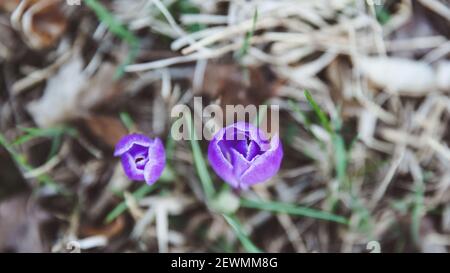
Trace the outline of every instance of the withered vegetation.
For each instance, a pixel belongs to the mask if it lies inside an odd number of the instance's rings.
[[[231,252],[256,251],[279,252],[369,252],[368,242],[378,241],[383,252],[448,252],[450,248],[450,6],[447,0],[356,1],[350,0],[232,0],[84,0],[80,6],[71,6],[61,0],[0,0],[0,252]],[[192,105],[194,96],[202,96],[204,104],[275,104],[280,106],[280,131],[285,153],[281,170],[276,177],[245,192],[234,193],[200,160],[207,150],[207,142],[173,141],[170,136],[172,106],[179,104]],[[115,142],[132,130],[165,140],[169,169],[153,187],[129,181],[124,175],[118,159],[112,156]],[[205,191],[212,185],[211,197]]]

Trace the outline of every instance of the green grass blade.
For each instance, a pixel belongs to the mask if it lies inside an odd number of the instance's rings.
[[[295,205],[278,202],[266,201],[260,201],[245,199],[241,199],[241,206],[243,207],[264,210],[279,213],[284,213],[293,215],[302,216],[339,223],[344,224],[348,224],[348,220],[344,217],[327,212],[313,209],[304,207],[296,206]]]
[[[172,137],[170,133],[169,133],[167,138],[166,145],[166,156],[167,160],[169,163],[173,161],[175,151],[175,147],[176,145],[175,141]]]
[[[28,171],[32,170],[33,168],[27,164],[26,158],[21,154],[16,151],[14,147],[10,144],[6,138],[0,133],[0,145],[4,147],[6,149],[13,159],[23,170]]]
[[[57,135],[52,139],[50,151],[47,158],[47,161],[51,159],[52,158],[57,154],[62,144],[63,139],[62,135]]]
[[[128,29],[122,25],[122,23],[118,20],[97,0],[84,0],[86,4],[89,8],[93,10],[101,22],[105,24],[113,34],[131,44],[137,43],[138,39]]]
[[[134,121],[133,120],[129,114],[130,113],[125,112],[121,112],[120,114],[120,118],[122,122],[127,129],[128,131],[132,131],[135,125]]]
[[[14,146],[20,145],[32,140],[36,138],[46,137],[47,138],[51,138],[51,146],[49,154],[47,158],[47,161],[57,154],[58,151],[61,146],[63,140],[63,136],[67,135],[75,137],[77,133],[76,129],[70,127],[64,126],[58,126],[60,127],[46,128],[18,127],[22,131],[26,133],[18,138],[11,144]]]
[[[127,206],[125,202],[126,201],[123,201],[115,207],[107,216],[105,221],[106,223],[110,223],[113,221],[123,213],[127,210]],[[139,189],[132,193],[133,197],[137,200],[141,199],[156,189],[156,184],[155,184],[151,186],[146,185],[142,185]]]
[[[4,147],[11,156],[16,163],[18,165],[19,165],[22,170],[26,172],[31,171],[35,168],[28,164],[26,158],[21,154],[17,152],[14,148],[2,134],[0,132],[0,145]],[[65,195],[68,195],[68,193],[63,187],[52,180],[49,175],[43,174],[36,177],[36,178],[38,182],[42,185],[44,185],[48,186],[52,188],[56,191]]]
[[[125,66],[133,62],[137,54],[139,46],[139,41],[137,37],[131,32],[117,19],[97,0],[84,0],[86,4],[96,15],[101,22],[105,24],[112,33],[129,44],[131,48],[126,59],[123,64],[120,65],[116,73],[115,78],[119,78],[124,75],[124,70]]]
[[[411,232],[413,240],[416,244],[420,244],[420,236],[421,238],[420,231],[421,222],[425,211],[424,199],[424,188],[423,181],[416,181],[415,185],[415,189],[413,205],[412,212],[412,219]]]
[[[256,28],[256,24],[258,19],[258,11],[256,8],[253,16],[252,27],[250,31],[248,32],[247,33],[243,44],[241,48],[239,53],[239,57],[241,58],[248,54],[248,52],[250,45],[250,41],[254,34]]]
[[[207,201],[211,200],[214,195],[215,190],[213,184],[211,177],[208,171],[208,167],[203,156],[200,146],[197,140],[195,129],[193,125],[192,118],[190,114],[186,116],[187,120],[187,125],[189,132],[192,152],[193,152],[194,163],[202,185]]]
[[[310,91],[305,90],[304,93],[305,96],[308,102],[311,106],[318,117],[323,127],[332,135],[334,134],[334,130],[332,128],[330,121],[326,115],[322,110],[315,100],[313,98],[309,92]]]
[[[187,125],[191,141],[191,146],[193,154],[195,166],[201,182],[203,189],[205,193],[207,203],[211,202],[215,194],[215,191],[210,174],[209,174],[206,163],[204,158],[199,144],[197,140],[196,135],[195,129],[193,126],[192,118],[190,114],[186,115],[187,121]],[[261,252],[251,241],[246,234],[239,222],[237,218],[233,215],[228,215],[222,214],[226,220],[231,226],[241,242],[243,246],[248,252],[255,253]]]
[[[145,184],[140,187],[135,191],[132,194],[135,199],[139,201],[140,200],[149,194],[157,188],[159,184],[156,183],[150,186],[146,184]],[[127,210],[127,206],[125,202],[126,201],[123,201],[120,203],[106,216],[105,223],[110,223],[122,214]],[[157,182],[160,181],[172,181],[175,177],[173,172],[170,168],[166,166],[164,170],[162,175]]]
[[[337,178],[339,182],[339,186],[338,191],[345,185],[349,190],[351,185],[350,185],[347,173],[348,157],[348,153],[343,136],[339,132],[341,128],[342,124],[341,120],[338,118],[334,119],[333,127],[330,120],[325,113],[320,107],[309,92],[305,89],[304,94],[308,102],[313,109],[316,115],[319,119],[321,124],[326,130],[330,135],[334,151],[334,164]],[[334,208],[337,200],[336,196],[332,196],[330,200],[331,207]]]
[[[126,58],[123,62],[124,63],[120,64],[114,76],[115,81],[116,80],[121,78],[125,73],[125,67],[133,63],[136,58],[138,55],[139,50],[139,46],[140,45],[132,43],[134,44],[130,44],[131,49],[129,51]]]
[[[381,8],[377,6],[376,9],[376,17],[378,21],[381,25],[385,25],[391,18],[391,15],[388,10],[382,7]]]
[[[345,145],[345,143],[343,137],[339,134],[335,134],[337,135],[332,136],[333,141],[333,145],[335,153],[335,166],[338,180],[339,180],[341,186],[346,184],[347,180],[347,151]]]
[[[311,122],[307,115],[301,110],[297,103],[296,103],[292,100],[288,100],[288,104],[291,109],[299,116],[301,120],[304,124],[305,128],[309,131],[312,123]]]
[[[67,133],[69,135],[75,135],[74,129],[67,127],[57,127],[44,129],[38,128],[22,128],[18,128],[26,133],[26,134],[17,138],[13,143],[13,145],[20,145],[38,137],[57,137]]]
[[[230,215],[223,214],[223,216],[227,222],[233,229],[238,237],[238,238],[246,251],[250,253],[260,253],[262,252],[258,247],[254,245],[241,225],[237,217]]]

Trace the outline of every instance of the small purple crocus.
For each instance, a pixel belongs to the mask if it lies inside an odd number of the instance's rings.
[[[236,189],[247,189],[252,185],[266,181],[275,175],[278,171],[280,167],[283,155],[282,145],[278,136],[276,135],[269,140],[262,130],[250,124],[243,122],[238,122],[222,129],[217,133],[209,144],[208,153],[208,157],[210,164],[219,177]]]
[[[166,159],[164,147],[160,139],[156,138],[153,140],[142,134],[129,134],[131,135],[124,136],[118,143],[115,148],[114,156],[120,156],[123,168],[125,173],[129,179],[141,181],[145,180],[147,184],[151,185],[160,177],[165,167]]]

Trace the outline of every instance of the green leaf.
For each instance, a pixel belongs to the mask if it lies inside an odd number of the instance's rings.
[[[176,178],[172,170],[167,166],[166,167],[161,176],[157,182],[154,184],[150,186],[146,184],[142,185],[142,186],[132,193],[133,196],[136,200],[140,200],[146,196],[157,188],[159,184],[156,183],[159,181],[164,182],[172,181]],[[112,222],[114,220],[127,210],[127,206],[125,202],[126,201],[123,201],[117,205],[107,216],[105,222],[108,223]]]
[[[131,44],[137,43],[138,39],[128,29],[122,25],[122,23],[118,20],[97,0],[84,0],[87,6],[92,9],[102,23],[103,23],[108,27],[110,31],[118,37],[126,41]]]
[[[391,18],[391,13],[390,15],[389,11],[382,7],[380,8],[376,8],[376,17],[378,21],[379,21],[381,25],[385,25]]]
[[[132,131],[133,128],[135,123],[129,114],[130,113],[125,112],[121,112],[120,114],[120,118],[122,122],[127,129],[128,131]]]
[[[339,185],[338,190],[339,190],[345,185],[349,190],[351,185],[350,186],[349,180],[347,174],[347,169],[348,153],[343,136],[336,131],[340,131],[342,124],[341,120],[337,117],[334,121],[334,126],[332,126],[330,120],[325,113],[320,107],[307,90],[305,90],[304,93],[307,100],[310,105],[313,109],[316,115],[319,119],[321,124],[326,130],[329,134],[333,145],[334,153],[334,163],[338,181],[339,181]],[[337,201],[336,196],[331,196],[330,202],[332,207],[334,207]]]
[[[139,46],[140,45],[132,43],[134,44],[130,44],[131,49],[129,51],[125,60],[122,64],[120,64],[114,76],[114,80],[120,79],[125,73],[125,67],[133,63],[136,58],[138,54],[139,48]]]
[[[28,165],[27,161],[24,155],[21,154],[16,151],[15,149],[1,133],[0,135],[0,145],[2,145],[8,152],[12,157],[13,159],[23,170],[28,171],[32,170],[33,168],[32,166]]]
[[[58,152],[61,146],[63,138],[62,139],[62,135],[57,135],[52,139],[50,151],[47,158],[47,161],[53,158]]]
[[[211,205],[214,206],[214,200],[215,191],[210,174],[209,175],[208,169],[199,144],[197,140],[195,129],[193,126],[192,118],[190,113],[186,114],[187,122],[187,126],[189,131],[191,146],[193,153],[194,160],[195,166],[201,182],[204,191],[206,196],[206,202],[208,203],[213,202]],[[244,248],[249,252],[256,253],[261,252],[251,241],[248,237],[240,224],[238,220],[234,215],[228,214],[223,214],[223,216],[233,229],[241,242]]]
[[[318,117],[323,127],[332,135],[334,134],[334,130],[332,128],[330,121],[326,115],[322,110],[320,107],[313,98],[309,92],[310,91],[305,90],[304,93],[305,96],[308,102],[311,106]]]
[[[338,134],[336,134],[332,136],[334,150],[335,152],[335,165],[338,181],[339,179],[340,185],[344,185],[347,181],[347,151],[346,149],[344,140],[342,136]]]
[[[248,32],[247,33],[243,44],[240,50],[239,54],[239,58],[241,58],[248,54],[248,50],[250,45],[250,40],[254,35],[255,30],[257,21],[258,19],[258,11],[256,8],[253,16],[252,27],[250,31]]]
[[[241,225],[239,221],[235,216],[231,215],[223,214],[223,216],[227,222],[233,229],[238,237],[238,238],[246,251],[250,253],[261,253],[262,251],[256,246],[253,243],[250,239],[246,232]]]
[[[174,157],[175,147],[175,141],[172,137],[171,133],[169,133],[167,137],[166,146],[166,157],[168,162],[172,162]]]
[[[344,224],[348,224],[348,220],[344,217],[327,212],[299,206],[294,205],[285,203],[268,201],[261,201],[245,199],[241,199],[241,206],[244,207],[263,210],[279,213],[284,213],[293,215],[302,216],[334,222]]]
[[[120,65],[115,76],[115,80],[123,76],[125,66],[133,62],[137,54],[139,46],[139,41],[137,37],[131,32],[112,14],[97,0],[84,0],[87,6],[92,9],[100,21],[105,24],[112,33],[121,39],[127,42],[131,48],[126,59],[123,64]]]
[[[126,201],[123,201],[113,209],[107,216],[105,221],[106,223],[110,223],[113,221],[123,213],[127,210],[127,206],[125,202]],[[138,189],[136,191],[132,193],[133,197],[137,200],[140,200],[151,192],[156,189],[157,185],[155,184],[149,187],[146,183],[145,185],[143,185]]]
[[[31,171],[35,168],[34,167],[28,164],[25,156],[17,152],[13,146],[8,141],[0,132],[0,145],[4,147],[12,157],[16,164],[20,166],[20,168],[24,171]],[[69,195],[67,191],[62,186],[58,184],[50,178],[51,177],[45,174],[43,174],[36,177],[36,178],[40,185],[45,185],[54,189],[56,192],[61,193],[65,195]]]
[[[192,152],[197,173],[198,173],[207,201],[211,200],[214,195],[215,191],[211,177],[208,171],[208,168],[204,158],[199,144],[197,140],[195,129],[193,126],[192,118],[189,112],[186,118],[187,118],[187,124],[189,132]]]
[[[310,130],[311,124],[312,124],[308,117],[300,108],[297,103],[296,103],[292,100],[288,100],[288,104],[291,109],[300,117],[301,121],[303,121],[305,127],[309,132]]]
[[[412,211],[412,218],[411,231],[412,237],[415,243],[418,244],[420,243],[420,228],[422,219],[426,209],[425,210],[424,201],[424,187],[425,187],[422,180],[420,180],[415,182],[415,191],[413,199],[414,199]]]
[[[76,130],[70,127],[66,127],[62,126],[63,127],[56,127],[43,129],[39,128],[30,128],[20,127],[19,129],[24,132],[27,133],[17,138],[13,143],[13,145],[20,145],[38,137],[56,137],[64,135],[62,134],[67,134],[73,136],[77,135],[76,134]]]

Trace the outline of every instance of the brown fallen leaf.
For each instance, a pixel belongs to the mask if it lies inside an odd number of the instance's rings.
[[[63,10],[65,4],[64,1],[56,0],[22,0],[11,15],[11,23],[13,27],[20,32],[25,42],[32,48],[38,50],[48,48],[54,45],[65,31],[67,24],[67,18]]]
[[[125,218],[122,214],[122,216],[120,216],[115,220],[111,223],[103,226],[97,226],[85,225],[81,226],[79,231],[80,237],[81,238],[94,236],[101,235],[110,238],[114,237],[118,235],[123,231],[124,231],[126,224]]]
[[[127,130],[119,119],[107,116],[95,115],[97,116],[91,116],[83,120],[88,128],[96,137],[96,138],[101,140],[105,143],[109,145],[110,147],[114,147],[119,141],[123,136],[127,134]]]
[[[208,95],[212,98],[221,98],[221,104],[224,105],[259,105],[274,95],[274,85],[270,78],[271,75],[268,76],[262,68],[256,67],[243,68],[236,65],[216,65],[212,64],[207,67],[204,79],[203,87],[201,92]]]

